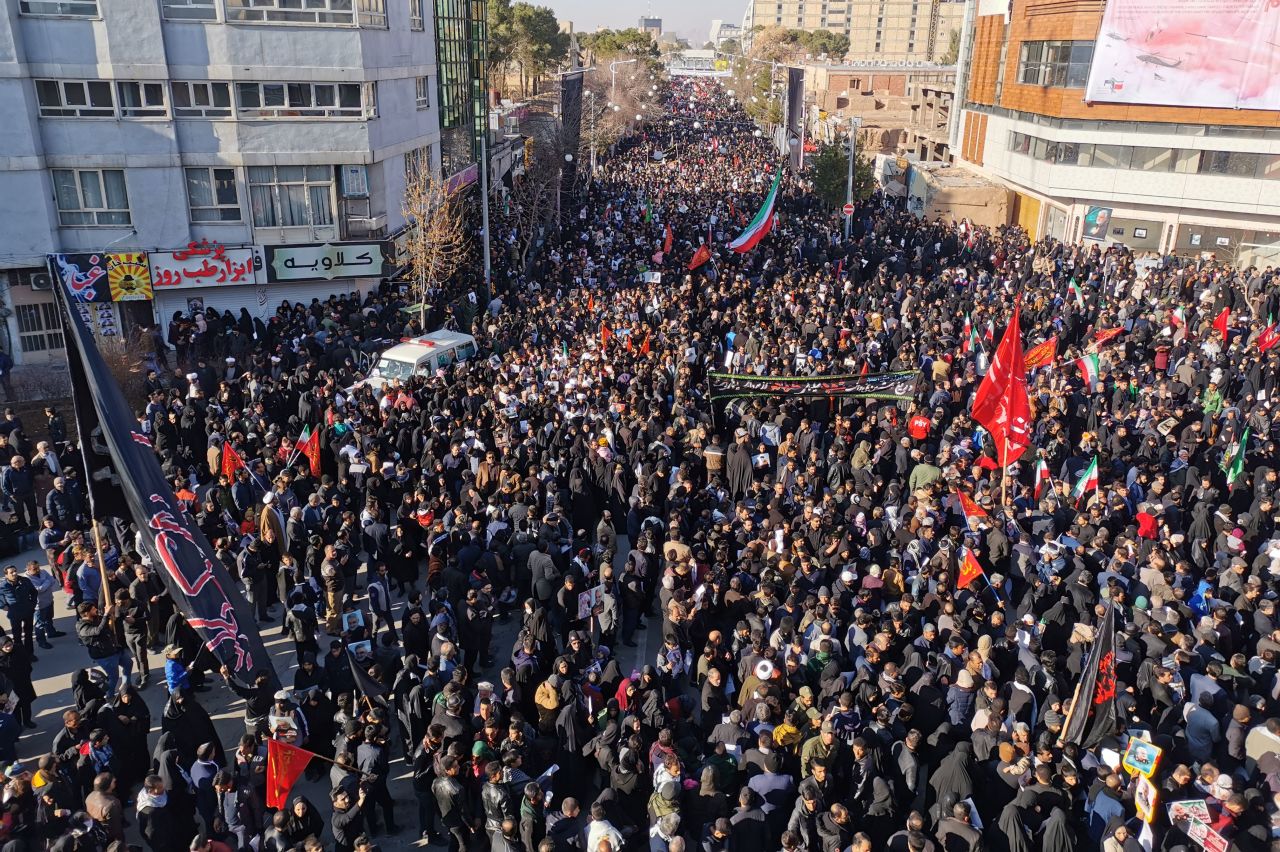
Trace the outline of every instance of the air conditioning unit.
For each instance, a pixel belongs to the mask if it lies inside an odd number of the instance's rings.
[[[386,227],[387,218],[384,214],[371,217],[353,217],[347,219],[348,232],[352,231],[367,234],[378,232]]]
[[[30,275],[29,281],[30,285],[33,290],[52,290],[53,284],[53,276],[47,272],[35,272]]]

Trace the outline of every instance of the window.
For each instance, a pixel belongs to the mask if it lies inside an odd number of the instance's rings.
[[[37,98],[41,117],[115,117],[115,112],[110,81],[78,81],[36,80]]]
[[[238,199],[235,171],[230,168],[213,168],[199,167],[186,169],[186,182],[192,222],[240,222],[242,217]]]
[[[232,115],[229,84],[224,82],[173,82],[171,86],[175,118],[226,118]]]
[[[254,227],[264,228],[331,225],[333,221],[333,195],[334,173],[330,166],[253,166],[248,169],[250,199]]]
[[[362,84],[308,83],[236,83],[238,115],[243,118],[322,117],[362,117],[368,113],[361,100]]]
[[[370,81],[362,84],[363,117],[367,119],[378,118],[377,89],[377,85],[376,81]]]
[[[1208,174],[1238,177],[1254,177],[1258,167],[1258,155],[1250,153],[1232,152],[1213,152],[1207,151],[1202,153],[1199,169],[1199,174]]]
[[[197,21],[201,20],[216,21],[217,15],[216,0],[162,0],[161,4],[163,17],[169,20],[176,20]]]
[[[1175,160],[1176,150],[1167,148],[1141,147],[1133,148],[1130,169],[1164,173],[1172,171]]]
[[[1051,87],[1082,88],[1086,83],[1095,43],[1089,41],[1034,41],[1022,43],[1017,78],[1020,83]]]
[[[116,82],[120,116],[138,118],[146,117],[166,117],[166,111],[164,101],[164,83]]]
[[[1026,155],[1030,153],[1032,137],[1026,134],[1016,132],[1012,132],[1010,140],[1010,152]]]
[[[23,352],[38,352],[50,349],[63,349],[64,345],[56,303],[51,301],[37,304],[18,305],[14,307],[19,333],[20,346]]]
[[[410,29],[414,31],[423,31],[425,27],[425,18],[423,8],[424,0],[409,0],[410,14]]]
[[[416,103],[418,109],[427,109],[430,105],[430,78],[426,76],[421,76],[416,78]]]
[[[163,83],[151,83],[122,81],[115,83],[114,94],[111,81],[36,80],[37,99],[41,117],[89,117],[124,118],[166,117]]]
[[[386,27],[386,21],[384,0],[226,0],[226,14],[229,21],[244,22],[359,25],[363,26]]]
[[[1095,167],[1122,169],[1129,169],[1132,148],[1128,146],[1098,144],[1094,145],[1094,152],[1091,165]]]
[[[1261,155],[1260,158],[1258,176],[1263,179],[1280,180],[1280,155]]]
[[[37,15],[79,17],[97,17],[99,13],[97,0],[19,0],[19,13],[29,15]]]
[[[116,169],[90,170],[52,169],[56,202],[59,210],[60,224],[65,227],[117,226],[131,224],[124,172]]]

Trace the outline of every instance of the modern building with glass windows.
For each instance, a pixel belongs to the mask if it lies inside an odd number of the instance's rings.
[[[139,291],[92,310],[120,334],[154,316],[167,320],[172,311],[226,306],[269,315],[283,299],[297,301],[376,286],[385,266],[394,265],[394,237],[404,224],[401,207],[407,168],[439,167],[441,141],[433,0],[9,0],[0,10],[0,187],[0,296],[14,311],[0,327],[0,345],[20,363],[58,362],[62,342],[49,307],[51,278],[62,268],[88,268],[93,257],[114,266],[137,260],[153,279],[149,300]],[[336,257],[366,257],[366,251],[323,248],[338,243],[385,248],[379,262],[337,264]],[[187,261],[192,243],[209,252],[210,266]],[[465,119],[474,127],[469,88]]]
[[[441,138],[441,164],[443,176],[460,187],[477,180],[476,170],[469,168],[482,161],[481,139],[488,123],[487,76],[487,6],[485,0],[434,0],[438,65],[439,119]]]
[[[1175,23],[1163,19],[1155,6],[1123,0],[1062,3],[1058,0],[977,0],[963,111],[950,148],[960,162],[1014,189],[1014,218],[1033,235],[1124,244],[1133,249],[1192,255],[1209,252],[1247,266],[1280,264],[1280,110],[1226,101],[1221,92],[1248,93],[1248,54],[1187,33],[1191,48],[1151,47],[1150,36]],[[1217,95],[1205,97],[1203,85],[1215,72],[1236,82],[1220,87]],[[1251,39],[1248,26],[1241,26],[1239,36]]]

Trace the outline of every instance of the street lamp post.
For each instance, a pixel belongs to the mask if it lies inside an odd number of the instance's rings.
[[[616,91],[616,70],[619,65],[629,64],[637,62],[637,58],[626,60],[617,60],[610,63],[611,81],[611,100],[617,102]]]
[[[854,204],[854,173],[856,157],[856,132],[860,128],[861,118],[855,116],[850,120],[849,139],[849,151],[848,160],[846,204]],[[851,233],[851,216],[846,216],[844,224],[844,240],[849,240]]]

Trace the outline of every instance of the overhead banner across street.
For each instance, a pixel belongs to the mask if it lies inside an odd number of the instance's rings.
[[[1086,94],[1088,102],[1241,109],[1280,110],[1280,4],[1272,0],[1109,0],[1095,44]]]
[[[711,400],[746,397],[841,397],[895,399],[909,399],[913,398],[917,375],[916,370],[868,375],[792,377],[760,376],[710,373]]]

